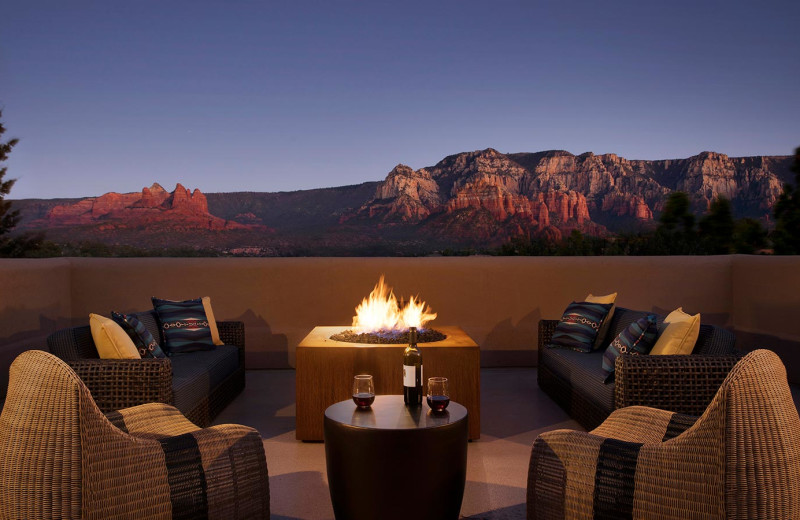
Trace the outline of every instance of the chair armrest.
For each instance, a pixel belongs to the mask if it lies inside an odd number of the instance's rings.
[[[553,333],[560,320],[543,320],[538,321],[538,348],[542,348],[546,345],[550,343],[552,338]]]
[[[90,359],[70,360],[66,361],[89,389],[95,402],[104,413],[149,402],[171,403],[173,399],[172,386],[172,370],[171,361],[167,358],[149,358],[145,359]]]
[[[639,405],[691,415],[702,415],[732,368],[739,360],[741,356],[661,355],[626,355],[618,356],[615,366],[615,408]]]
[[[243,349],[245,346],[245,329],[243,321],[216,321],[221,341],[227,345],[233,345]]]

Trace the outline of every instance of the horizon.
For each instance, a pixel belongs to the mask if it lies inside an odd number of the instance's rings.
[[[800,44],[794,36],[800,5],[785,0],[756,5],[742,1],[717,5],[677,2],[666,5],[641,5],[637,2],[545,4],[464,2],[314,5],[310,2],[221,5],[205,2],[70,5],[48,0],[9,5],[0,24],[0,100],[7,137],[21,140],[9,157],[7,178],[18,179],[8,199],[80,198],[112,192],[130,193],[156,182],[164,186],[182,185],[208,193],[301,191],[381,181],[398,162],[419,170],[448,156],[471,150],[565,150],[617,155],[630,160],[684,159],[709,150],[732,157],[787,156],[800,144],[800,104],[796,98]]]
[[[174,187],[170,189],[158,181],[153,181],[148,184],[146,183],[138,189],[127,191],[109,191],[100,193],[66,197],[67,196],[49,197],[29,197],[21,198],[10,196],[5,197],[8,201],[23,200],[43,200],[96,198],[111,193],[125,194],[142,192],[143,188],[152,188],[155,184],[171,194],[179,185],[193,193],[196,189],[205,195],[211,194],[261,193],[277,194],[352,187],[372,183],[378,184],[385,180],[386,176],[379,179],[362,181],[350,184],[337,185],[275,191],[238,190],[230,191],[206,191],[197,187],[188,185],[184,182],[176,181]],[[690,157],[655,159],[633,159],[611,152],[604,154],[597,154],[593,152],[584,152],[580,154],[575,154],[566,150],[542,150],[534,152],[498,152],[504,155],[509,155],[523,153],[530,153],[565,152],[577,157],[590,153],[595,156],[616,155],[626,160],[633,161],[646,161],[651,162],[685,160],[706,153],[721,153],[709,150],[704,150]],[[756,157],[792,157],[791,153],[785,155],[763,156],[727,156],[732,159],[736,159]],[[489,147],[480,150],[466,151],[441,158],[443,159],[455,155],[478,152],[493,148]],[[435,165],[427,165],[413,170],[430,168]],[[396,167],[404,164],[399,162]]]

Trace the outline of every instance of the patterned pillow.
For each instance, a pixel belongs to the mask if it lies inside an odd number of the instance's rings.
[[[613,304],[611,303],[606,304],[586,302],[572,302],[566,309],[551,338],[551,344],[569,348],[584,352],[590,352],[597,335]]]
[[[131,339],[138,350],[141,358],[163,358],[167,356],[163,352],[158,343],[144,325],[140,322],[136,316],[123,314],[112,311],[111,314],[112,319],[122,327]]]
[[[637,355],[649,353],[656,341],[657,331],[656,317],[653,314],[639,319],[632,323],[615,338],[608,346],[603,356],[602,364],[602,368],[606,375],[605,380],[606,384],[610,381],[615,369],[615,362],[616,358],[625,353]]]
[[[213,350],[214,348],[209,325],[202,302],[200,298],[183,301],[171,301],[152,297],[152,301],[157,314],[165,339],[165,347],[169,356],[180,353],[202,350]]]

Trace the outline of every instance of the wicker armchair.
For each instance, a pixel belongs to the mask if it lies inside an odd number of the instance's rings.
[[[697,418],[651,408],[632,407],[616,410],[601,426],[589,433],[564,430],[551,431],[540,435],[533,444],[527,490],[527,519],[639,518],[656,519],[800,519],[800,421],[788,387],[785,369],[776,354],[766,350],[757,350],[747,355],[734,367],[701,417]]]
[[[172,406],[156,403],[120,410],[106,417],[96,406],[88,389],[66,363],[51,354],[40,351],[26,351],[11,365],[9,389],[0,420],[0,519],[36,518],[135,519],[168,518],[269,518],[269,494],[268,475],[262,440],[257,430],[239,425],[223,425],[200,429],[186,419]]]

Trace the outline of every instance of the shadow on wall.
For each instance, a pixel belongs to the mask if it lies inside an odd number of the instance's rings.
[[[273,334],[269,323],[261,316],[255,313],[252,309],[248,309],[245,313],[233,320],[242,321],[245,327],[246,347],[245,352],[246,358],[245,362],[247,367],[291,368],[289,363],[288,340],[286,334]]]
[[[16,332],[8,336],[0,337],[0,401],[6,397],[9,373],[9,367],[19,354],[28,350],[35,349],[48,351],[46,343],[47,336],[58,329],[70,326],[70,320],[66,318],[53,318],[39,310],[34,310],[18,308],[8,308],[0,316],[0,323],[13,323],[17,324],[37,322],[39,326],[35,329]]]
[[[536,349],[538,330],[538,323],[541,318],[541,310],[538,308],[525,315],[515,326],[510,318],[497,323],[487,335],[481,346],[481,367],[520,366],[536,366]],[[489,346],[492,350],[486,350]]]

